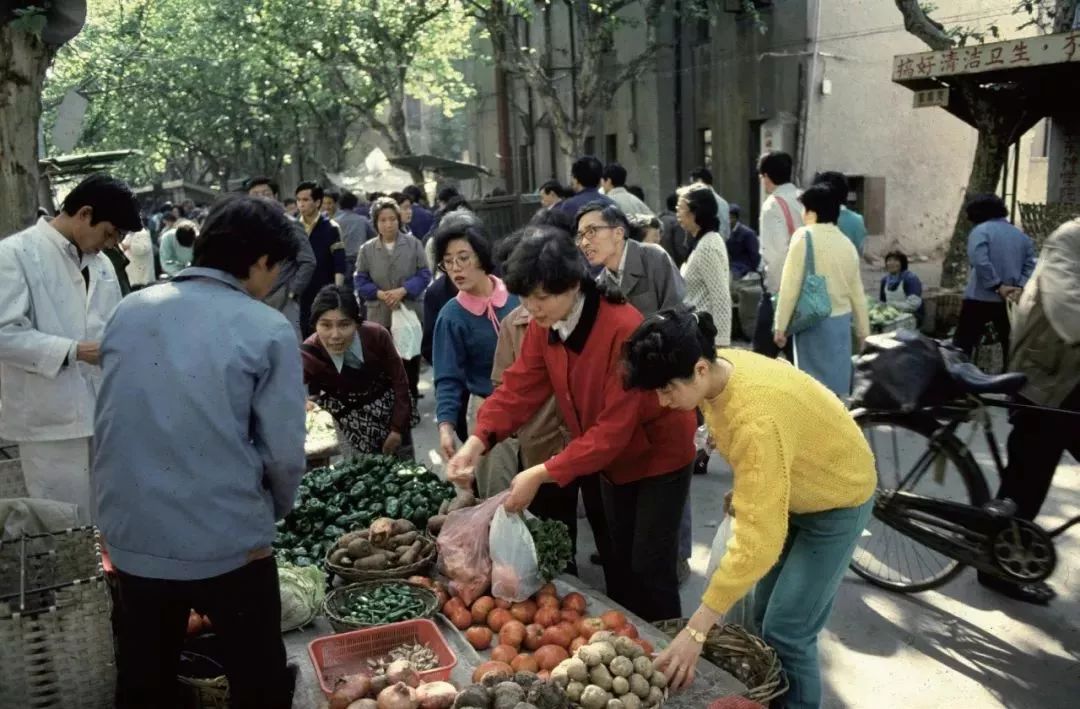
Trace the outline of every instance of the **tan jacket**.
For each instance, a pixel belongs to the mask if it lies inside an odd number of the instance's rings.
[[[561,418],[555,399],[551,397],[518,432],[522,463],[525,469],[542,463],[563,450],[570,440],[570,435]],[[500,328],[498,342],[494,357],[492,376],[493,383],[497,388],[501,383],[502,373],[512,364],[520,352],[524,335],[532,317],[523,306],[518,306],[503,319]]]
[[[1029,379],[1021,394],[1035,403],[1047,406],[1058,406],[1080,383],[1080,218],[1061,225],[1048,239],[1042,248],[1034,274],[1025,288],[1015,312],[1011,341],[1010,369],[1025,373]]]

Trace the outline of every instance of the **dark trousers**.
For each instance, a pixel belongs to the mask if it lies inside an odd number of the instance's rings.
[[[172,709],[179,706],[177,674],[190,608],[208,616],[221,642],[222,662],[229,682],[232,707],[247,709],[287,709],[291,707],[293,687],[280,630],[281,613],[277,568],[274,558],[269,557],[216,577],[193,581],[181,581],[144,578],[117,571],[119,605],[116,619],[118,654],[117,707],[121,709]]]
[[[600,490],[600,474],[593,474],[578,479],[563,488],[555,484],[546,484],[541,486],[529,509],[537,517],[561,521],[568,526],[572,547],[572,557],[566,572],[577,576],[577,499],[580,491],[586,512],[586,516],[594,535],[598,553],[602,559],[609,558],[610,548],[609,540],[610,534]]]
[[[772,358],[778,357],[782,352],[789,361],[794,361],[793,354],[793,338],[789,337],[786,345],[782,350],[775,344],[773,328],[774,322],[774,307],[771,295],[764,287],[758,309],[758,313],[752,340],[752,348],[754,352]]]
[[[1004,348],[1003,359],[1007,362],[1009,349],[1010,326],[1005,301],[993,302],[965,299],[962,303],[957,326],[952,339],[953,345],[963,351],[968,358],[972,357],[975,349],[983,338],[987,324],[992,323]]]
[[[410,359],[402,359],[403,364],[405,369],[412,395],[417,398],[419,397],[418,385],[420,376],[420,367],[421,357],[417,356]]]
[[[604,478],[599,482],[610,532],[610,552],[604,559],[605,578],[608,596],[648,622],[682,617],[677,573],[679,527],[681,515],[688,495],[693,465],[689,464],[673,472],[623,485],[613,485]]]
[[[1054,473],[1065,450],[1069,450],[1075,458],[1080,458],[1080,415],[1055,414],[1029,410],[1014,410],[1010,416],[1012,427],[1008,440],[1008,463],[1003,474],[997,498],[1010,498],[1017,504],[1016,516],[1034,522],[1049,492]],[[1080,387],[1076,387],[1057,408],[1080,412]],[[1019,397],[1018,403],[1033,403]]]

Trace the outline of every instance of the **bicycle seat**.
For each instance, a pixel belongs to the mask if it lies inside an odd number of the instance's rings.
[[[960,385],[966,393],[981,394],[1000,394],[1009,395],[1017,393],[1026,383],[1027,379],[1025,374],[1017,372],[1009,372],[998,375],[988,375],[970,362],[956,362],[947,364],[948,370],[954,381]]]

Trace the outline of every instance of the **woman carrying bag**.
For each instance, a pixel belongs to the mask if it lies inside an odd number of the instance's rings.
[[[628,391],[623,386],[620,366],[623,344],[642,320],[641,314],[618,295],[611,295],[590,277],[587,263],[568,233],[545,227],[521,240],[505,267],[507,289],[518,295],[533,317],[525,334],[519,357],[504,371],[502,383],[480,407],[477,429],[447,465],[447,477],[458,486],[469,485],[477,462],[492,446],[516,433],[553,394],[572,437],[565,450],[513,477],[506,511],[518,512],[532,503],[542,485],[553,483],[565,488],[585,475],[598,475],[607,534],[593,526],[603,561],[607,594],[649,622],[678,616],[681,610],[676,567],[679,519],[688,493],[694,450],[695,417],[691,411],[664,411],[651,393]]]
[[[859,345],[870,334],[867,299],[862,287],[858,256],[854,246],[835,224],[840,211],[839,197],[827,184],[820,183],[810,187],[799,198],[804,208],[804,226],[794,232],[786,257],[777,300],[774,324],[774,341],[778,348],[784,348],[790,336],[794,336],[794,363],[842,398],[850,393],[852,369],[852,323]]]

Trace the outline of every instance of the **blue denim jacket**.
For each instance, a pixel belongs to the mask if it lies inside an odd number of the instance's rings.
[[[101,347],[103,378],[95,415],[95,453],[91,481],[96,504],[96,518],[115,566],[126,573],[151,578],[193,580],[221,575],[247,564],[253,553],[270,547],[275,535],[275,520],[290,512],[304,467],[305,411],[301,360],[293,328],[280,313],[250,296],[235,277],[214,269],[188,268],[169,283],[151,286],[123,299],[107,325]]]
[[[993,302],[1003,302],[995,290],[1002,285],[1024,287],[1035,269],[1034,247],[1030,237],[1003,218],[986,221],[974,227],[968,236],[968,257],[970,265],[970,273],[964,297],[973,300]]]

